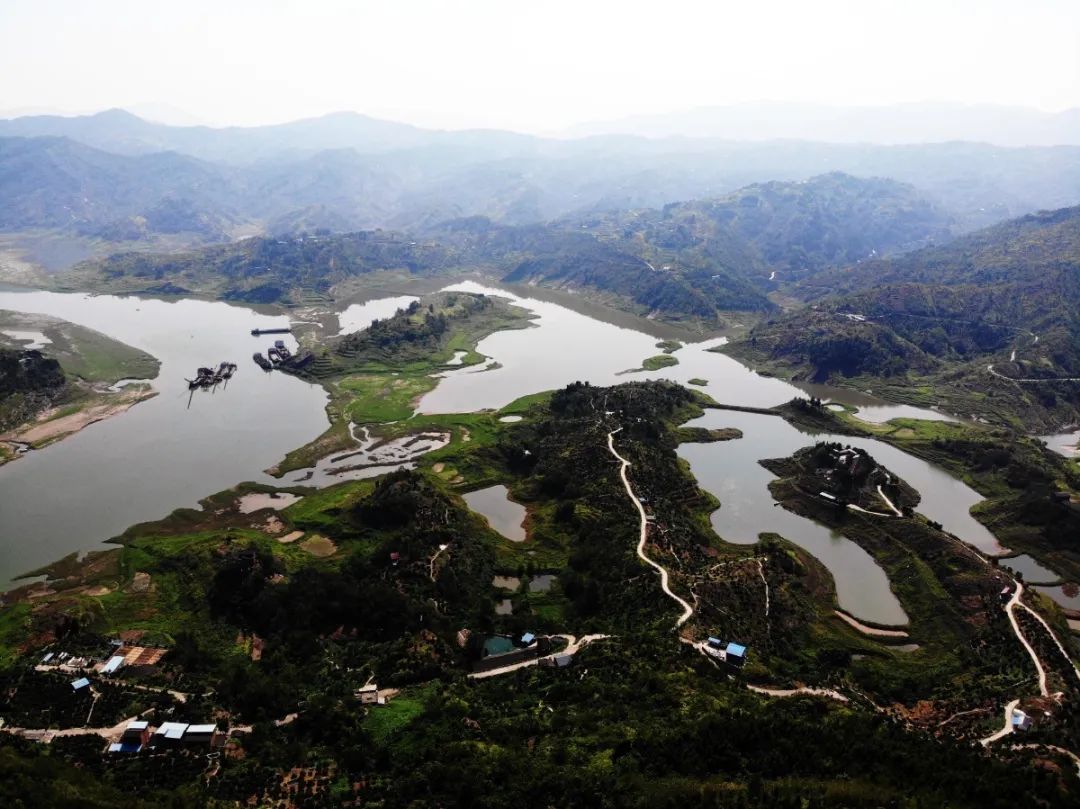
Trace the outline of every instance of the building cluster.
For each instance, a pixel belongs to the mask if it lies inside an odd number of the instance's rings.
[[[485,638],[481,659],[473,663],[473,670],[477,672],[489,670],[537,658],[548,653],[550,649],[550,638],[540,637],[531,632],[525,632],[519,636],[495,635]]]
[[[50,651],[41,658],[37,668],[43,671],[53,671],[73,673],[84,673],[95,672],[105,677],[116,676],[124,667],[149,667],[156,666],[168,651],[164,648],[130,645],[119,639],[108,641],[107,647],[95,654],[71,654],[65,651]]]
[[[227,739],[227,735],[219,730],[216,724],[191,724],[179,722],[165,722],[153,729],[147,720],[132,720],[125,728],[118,742],[111,743],[108,748],[110,753],[138,753],[144,749],[163,750],[186,748],[194,750],[215,751],[223,747]]]

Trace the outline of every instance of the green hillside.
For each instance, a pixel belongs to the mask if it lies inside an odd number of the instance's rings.
[[[923,401],[945,400],[962,412],[1046,428],[1075,422],[1080,410],[1080,370],[1080,207],[1031,215],[961,238],[951,244],[820,274],[791,289],[814,303],[759,325],[747,337],[725,349],[753,363],[769,365],[801,378],[855,384],[901,396],[922,396]]]

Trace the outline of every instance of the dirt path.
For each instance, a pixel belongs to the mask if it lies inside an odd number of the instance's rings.
[[[662,591],[682,607],[683,611],[676,623],[676,628],[680,627],[692,616],[694,611],[690,604],[673,592],[669,585],[669,574],[667,569],[652,560],[645,554],[644,549],[648,533],[648,520],[644,507],[639,499],[634,493],[627,476],[627,470],[631,464],[616,451],[614,445],[614,435],[621,431],[621,427],[607,434],[609,452],[621,463],[620,474],[626,492],[633,502],[638,512],[640,521],[639,538],[636,550],[637,556],[655,569],[660,573]]]
[[[5,732],[17,735],[46,744],[57,738],[73,736],[98,735],[112,742],[118,741],[127,725],[138,717],[133,716],[122,720],[114,726],[94,728],[86,727],[57,730],[49,729],[32,729],[17,727],[5,728]]]
[[[1049,696],[1046,672],[1035,650],[1023,634],[1015,615],[1015,609],[1020,602],[1020,598],[1023,592],[1023,585],[1020,581],[1016,581],[1016,590],[1006,607],[1007,615],[1016,635],[1032,659],[1037,669],[1039,689],[1042,696]],[[1019,605],[1031,612],[1025,605]]]
[[[902,513],[887,496],[883,491],[881,486],[877,485],[877,491],[880,497],[888,507],[897,517],[903,517]]]
[[[861,633],[872,636],[899,638],[909,638],[909,633],[904,630],[882,629],[866,625],[841,610],[834,610],[834,614],[846,623]]]
[[[1080,377],[1059,377],[1037,378],[1012,378],[994,370],[993,364],[987,364],[987,371],[992,375],[1006,381],[1021,383],[1037,383],[1060,382],[1073,382],[1080,381]]]
[[[1015,699],[1006,704],[1004,711],[1004,723],[1003,727],[994,733],[980,740],[980,744],[985,747],[1011,733],[1012,729],[1011,719],[1013,710],[1019,705],[1019,699]]]
[[[762,560],[759,558],[756,560],[760,577],[764,585],[765,597],[765,616],[767,622],[770,611],[770,592],[768,582],[765,575],[764,568]]]
[[[603,634],[594,634],[582,636],[579,640],[576,636],[559,634],[548,637],[567,639],[567,646],[563,649],[543,656],[522,661],[486,671],[469,673],[468,678],[473,679],[483,679],[538,665],[541,661],[564,655],[574,655],[585,646],[593,642],[611,637]]]
[[[438,551],[429,559],[429,577],[432,582],[436,582],[436,573],[435,564],[440,555],[446,551],[449,547],[449,544],[444,544],[439,546]]]
[[[1080,670],[1072,660],[1062,644],[1044,619],[1035,611],[1023,603],[1019,603],[1018,606],[1027,612],[1040,623],[1054,642],[1064,658],[1068,662],[1072,665],[1079,679],[1080,677]]]
[[[850,702],[848,697],[832,689],[809,687],[801,687],[790,689],[780,689],[746,684],[748,689],[759,694],[775,697],[791,697],[805,695],[825,697],[846,703]]]

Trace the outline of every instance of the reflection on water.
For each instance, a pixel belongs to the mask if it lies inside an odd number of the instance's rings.
[[[1080,430],[1075,431],[1044,436],[1041,437],[1047,444],[1050,449],[1068,458],[1072,458],[1080,456]]]
[[[1038,586],[1034,588],[1039,592],[1048,596],[1062,607],[1069,610],[1076,611],[1080,611],[1080,588],[1075,584],[1067,583],[1063,585],[1050,587],[1042,586]]]
[[[713,410],[689,424],[708,428],[735,427],[743,431],[743,439],[715,444],[686,444],[679,447],[679,454],[691,462],[692,470],[702,486],[720,499],[722,506],[713,516],[713,524],[719,535],[730,542],[752,543],[761,532],[773,531],[808,549],[828,567],[836,579],[839,604],[860,618],[880,623],[898,623],[894,616],[900,605],[883,585],[885,576],[865,551],[825,528],[776,506],[766,488],[773,476],[756,462],[761,459],[791,456],[797,449],[822,441],[835,441],[866,449],[879,462],[914,486],[923,495],[917,510],[986,553],[1000,553],[1002,549],[993,535],[970,515],[970,508],[982,499],[976,492],[941,470],[884,443],[870,439],[841,436],[804,434],[780,418],[739,412]]]
[[[70,295],[0,290],[0,308],[49,314],[89,327],[151,353],[163,362],[156,386],[163,395],[65,441],[0,469],[0,580],[94,545],[139,521],[154,519],[243,480],[277,483],[260,472],[325,429],[323,390],[282,374],[261,372],[247,359],[254,350],[266,350],[269,338],[251,338],[250,328],[288,325],[285,318],[260,316],[247,309],[200,301],[169,302],[130,297]],[[499,332],[481,341],[478,350],[490,358],[483,371],[472,368],[446,372],[437,387],[420,401],[420,413],[465,412],[501,407],[522,396],[584,379],[599,386],[627,381],[617,373],[656,353],[657,337],[675,337],[688,342],[678,351],[679,365],[634,375],[633,379],[708,380],[705,391],[719,401],[765,408],[807,394],[860,407],[860,416],[875,421],[901,415],[945,419],[941,414],[888,404],[856,391],[790,383],[759,375],[725,355],[709,350],[723,344],[722,338],[693,343],[678,329],[580,302],[571,308],[554,303],[555,292],[515,292],[467,282],[447,288],[504,295],[539,314],[533,328]],[[906,620],[881,571],[854,543],[774,506],[765,487],[770,477],[756,460],[785,455],[815,440],[775,418],[711,410],[702,426],[739,426],[747,437],[727,444],[682,447],[702,483],[725,503],[713,518],[720,534],[729,541],[753,542],[761,531],[775,531],[811,549],[834,572],[841,605],[863,619],[896,624]],[[999,550],[994,538],[967,513],[979,496],[941,471],[879,442],[841,437],[837,440],[865,448],[922,492],[920,511],[986,551]],[[379,457],[325,459],[314,470],[293,475],[320,486],[349,477],[373,476],[413,461],[415,448],[386,445]],[[466,494],[470,506],[487,517],[497,531],[515,541],[525,540],[523,507],[507,498],[504,486]],[[198,367],[229,359],[241,365],[230,386],[192,396],[190,410],[184,380]],[[352,305],[339,316],[343,331],[359,329],[415,300],[409,295]],[[372,451],[363,440],[357,450]]]
[[[524,524],[527,512],[522,505],[509,499],[509,492],[505,486],[497,485],[464,494],[463,498],[471,509],[484,516],[493,529],[511,541],[520,542],[526,539]]]
[[[498,332],[482,340],[476,349],[502,366],[478,373],[473,370],[446,374],[438,387],[422,398],[419,408],[420,413],[470,412],[486,408],[498,409],[523,396],[585,380],[595,385],[613,385],[629,380],[618,372],[640,366],[642,358],[656,354],[657,334],[688,340],[687,334],[625,313],[590,311],[591,316],[551,301],[551,293],[543,300],[515,289],[464,281],[445,289],[503,296],[539,315],[531,328]],[[761,376],[728,356],[711,350],[723,344],[726,338],[715,338],[694,343],[688,342],[676,352],[680,365],[636,373],[629,379],[667,379],[686,384],[693,378],[707,379],[704,391],[720,402],[767,408],[800,396],[813,395],[859,407],[861,417],[869,421],[883,421],[900,416],[941,420],[951,418],[943,414],[904,405],[893,405],[859,391],[808,384],[793,385],[779,379]]]
[[[692,471],[701,486],[720,500],[722,506],[712,514],[712,524],[718,535],[729,543],[753,544],[763,532],[777,533],[809,551],[831,572],[836,584],[838,605],[862,620],[889,625],[907,623],[907,616],[890,588],[886,575],[869,554],[853,542],[821,525],[777,506],[766,488],[774,476],[758,463],[759,459],[786,456],[810,440],[779,418],[744,413],[711,411],[690,425],[708,427],[731,426],[743,430],[743,439],[711,444],[684,444],[679,447],[678,454],[690,463]]]
[[[381,320],[391,317],[400,309],[405,309],[414,301],[419,300],[414,296],[398,296],[394,297],[376,299],[357,304],[352,304],[338,314],[340,327],[339,334],[343,335],[367,329],[373,320]]]
[[[1019,555],[1014,557],[1005,558],[1000,561],[1001,565],[1009,568],[1022,575],[1025,582],[1036,583],[1055,583],[1061,578],[1058,574],[1042,565],[1029,555]]]
[[[286,318],[261,316],[251,310],[220,303],[190,300],[168,302],[135,297],[93,296],[0,289],[0,309],[48,314],[88,327],[148,352],[162,361],[159,377],[152,383],[160,395],[45,449],[30,452],[16,462],[0,466],[0,590],[8,586],[12,577],[77,551],[90,549],[137,522],[159,519],[178,507],[196,507],[199,499],[245,480],[276,483],[260,471],[279,461],[286,452],[315,438],[326,426],[324,390],[283,374],[262,372],[249,358],[271,338],[250,336],[251,328],[289,325]],[[224,359],[236,362],[240,368],[228,384],[190,395],[184,380],[193,376],[198,366],[215,366]],[[293,349],[296,344],[289,335],[282,335]]]

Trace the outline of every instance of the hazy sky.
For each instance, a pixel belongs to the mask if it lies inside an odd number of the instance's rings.
[[[708,105],[765,100],[866,104],[932,100],[1016,104],[1054,110],[1080,105],[1080,0],[791,0],[652,0],[531,0],[382,0],[375,2],[336,0],[0,0],[0,111],[31,107],[85,111],[150,102],[173,105],[211,124],[255,124],[281,121],[346,109],[437,127],[488,126],[547,132],[576,122]]]

